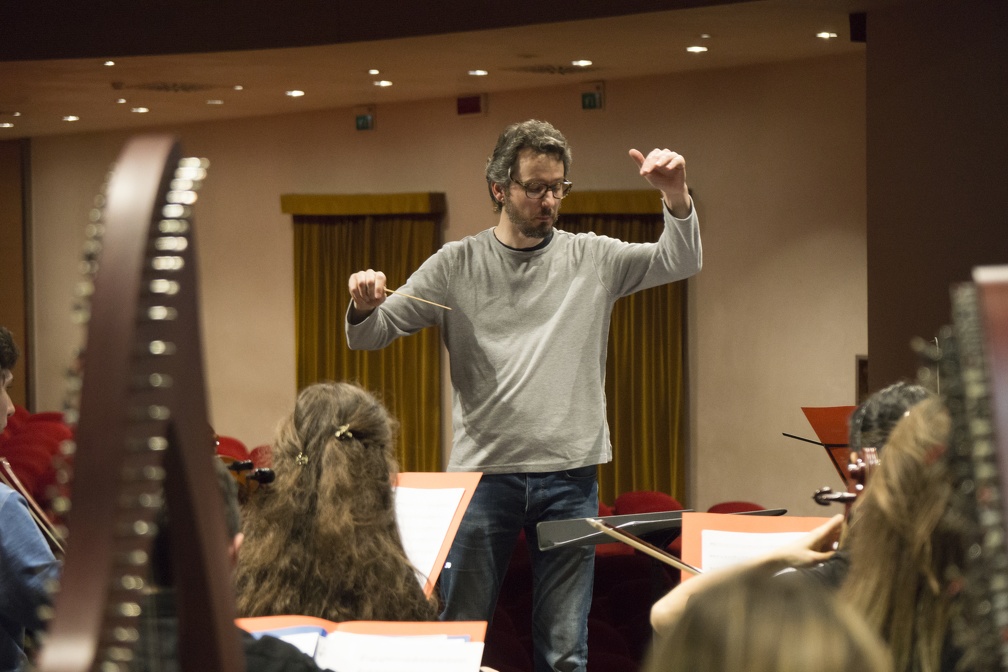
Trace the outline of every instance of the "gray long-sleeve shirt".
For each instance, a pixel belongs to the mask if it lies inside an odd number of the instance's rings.
[[[453,446],[448,470],[493,473],[542,472],[569,469],[610,461],[611,449],[605,406],[605,361],[611,313],[615,300],[634,292],[689,277],[701,269],[702,251],[696,212],[681,221],[665,211],[665,228],[657,243],[629,243],[591,233],[577,234],[556,230],[548,244],[536,250],[516,250],[499,243],[491,228],[444,246],[416,270],[399,291],[452,307],[449,311],[393,294],[360,324],[346,323],[347,342],[351,349],[381,349],[397,338],[437,324],[449,353],[453,396]]]

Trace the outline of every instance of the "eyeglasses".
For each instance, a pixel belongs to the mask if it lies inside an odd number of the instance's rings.
[[[552,185],[549,185],[539,182],[524,183],[512,177],[510,169],[508,175],[510,180],[524,189],[527,197],[531,199],[540,199],[544,198],[547,192],[552,192],[553,197],[558,200],[562,199],[570,193],[572,186],[572,182],[566,180]]]

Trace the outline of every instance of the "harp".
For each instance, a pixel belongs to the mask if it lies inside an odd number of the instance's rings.
[[[949,459],[956,490],[950,508],[964,529],[966,540],[962,565],[962,607],[957,629],[961,648],[968,653],[968,670],[1008,670],[1008,527],[1008,357],[1008,267],[982,267],[974,270],[973,282],[954,286],[951,291],[953,323],[939,334],[939,362],[943,396],[952,420],[949,444]]]
[[[192,208],[207,165],[198,159],[181,158],[179,143],[170,136],[140,136],[129,141],[120,154],[92,216],[85,251],[84,311],[89,311],[74,460],[73,488],[68,521],[69,537],[61,583],[39,659],[39,669],[45,672],[119,671],[128,669],[139,634],[138,625],[155,517],[164,497],[171,511],[172,562],[176,584],[179,631],[179,662],[182,670],[238,671],[245,668],[236,630],[222,506],[211,462],[215,458],[206,411]]]

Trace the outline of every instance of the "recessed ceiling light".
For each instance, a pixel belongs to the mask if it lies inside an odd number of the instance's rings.
[[[581,60],[574,60],[571,64],[576,67],[588,67],[593,64],[591,60],[583,59]]]
[[[826,40],[832,39],[837,37],[837,33],[825,31],[816,34],[816,37]]]
[[[112,60],[107,60],[102,64],[107,67],[111,67],[115,66],[115,62]]]
[[[225,101],[218,99],[210,99],[205,102],[209,105],[223,105]]]
[[[20,117],[21,115],[21,113],[16,111],[12,113],[11,116],[16,117]]]
[[[487,70],[479,69],[475,69],[473,70],[469,70],[468,73],[471,76],[486,76],[489,74]]]
[[[380,70],[376,69],[369,69],[367,74],[374,76],[380,74]]]
[[[0,123],[0,128],[13,128],[15,124],[8,122],[4,122]]]
[[[701,40],[702,39],[710,39],[710,34],[704,33],[700,35]]]
[[[393,85],[392,81],[386,80],[376,80],[375,82],[374,80],[374,85],[380,87],[389,87]]]
[[[118,104],[124,104],[128,101],[124,98],[120,98],[116,100],[117,105]]]
[[[292,97],[301,97],[305,95],[305,92],[300,90],[289,90],[285,92],[287,96]]]
[[[68,122],[74,122],[79,120],[79,116],[73,115],[66,115],[62,117],[62,120]]]
[[[239,91],[243,90],[243,86],[241,85],[234,85],[232,90]]]
[[[686,50],[691,53],[700,53],[707,52],[709,48],[702,46],[689,46]]]
[[[140,114],[144,114],[149,112],[149,108],[145,107],[133,107],[135,108],[131,108],[131,112]]]

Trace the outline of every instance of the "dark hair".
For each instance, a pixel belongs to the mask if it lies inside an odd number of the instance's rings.
[[[0,369],[5,370],[11,370],[15,365],[19,357],[20,353],[15,343],[11,332],[5,327],[0,327]]]
[[[283,421],[272,444],[272,466],[277,478],[269,489],[259,491],[246,505],[245,539],[235,572],[239,616],[298,614],[333,620],[435,620],[438,606],[424,596],[417,573],[408,560],[398,531],[392,485],[399,471],[394,449],[398,423],[374,395],[353,383],[318,383],[301,390],[293,413]]]
[[[932,395],[927,389],[919,385],[898,382],[876,392],[855,409],[849,421],[849,446],[852,451],[859,451],[864,447],[872,447],[881,450],[896,424],[912,406]]]
[[[503,206],[493,195],[492,184],[507,186],[511,183],[510,171],[516,163],[519,152],[524,149],[530,149],[540,154],[547,154],[555,157],[563,162],[565,179],[571,165],[571,151],[566,139],[560,131],[547,122],[532,119],[510,125],[500,135],[492,154],[487,161],[486,176],[488,187],[495,212],[500,212]]]
[[[152,579],[157,586],[169,586],[173,584],[170,538],[170,518],[166,500],[159,510],[156,518],[157,532],[152,545],[150,563]],[[218,489],[224,508],[227,538],[224,542],[228,542],[240,532],[241,522],[238,500],[237,483],[223,462],[215,455],[211,455]]]

